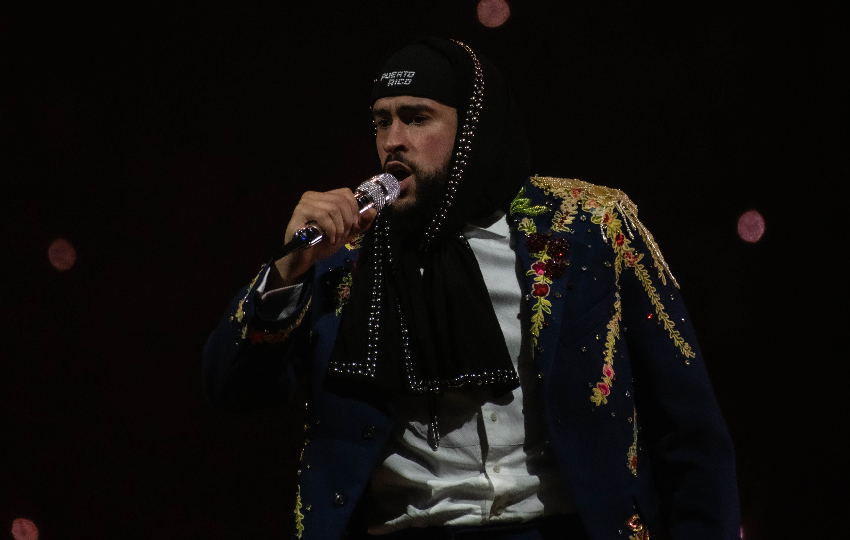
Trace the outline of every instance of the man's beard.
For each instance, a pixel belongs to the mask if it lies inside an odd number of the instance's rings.
[[[393,205],[388,206],[384,211],[391,217],[393,228],[405,236],[421,238],[432,220],[445,193],[446,179],[448,175],[448,167],[442,170],[426,173],[421,172],[410,164],[406,163],[416,177],[416,181],[414,189],[414,204],[406,206],[397,207]]]

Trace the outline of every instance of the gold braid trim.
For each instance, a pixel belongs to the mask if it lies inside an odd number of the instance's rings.
[[[296,502],[294,510],[296,533],[296,537],[300,539],[303,535],[304,529],[303,521],[304,517],[303,513],[301,512],[302,504],[300,490],[300,485],[298,485],[297,490],[296,498]]]

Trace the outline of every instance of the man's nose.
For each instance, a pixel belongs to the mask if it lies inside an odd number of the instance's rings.
[[[407,150],[408,145],[405,127],[404,123],[397,119],[387,128],[386,137],[383,142],[383,150],[388,154],[392,154],[396,152]]]

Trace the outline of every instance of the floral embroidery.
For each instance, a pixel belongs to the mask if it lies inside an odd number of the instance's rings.
[[[633,442],[628,451],[627,456],[627,467],[634,476],[637,476],[637,455],[638,429],[636,409],[634,409],[632,420],[633,426]]]
[[[567,240],[560,238],[551,239],[539,233],[533,232],[526,237],[526,247],[535,261],[525,275],[534,276],[531,295],[537,299],[532,307],[531,328],[531,341],[532,347],[536,346],[540,330],[546,325],[545,314],[551,314],[551,303],[547,298],[552,280],[561,277],[565,270],[565,258],[569,250],[569,244]]]
[[[247,329],[246,336],[251,342],[251,344],[276,344],[285,341],[295,329],[299,327],[310,307],[312,300],[312,296],[308,301],[306,306],[302,311],[294,322],[286,328],[271,332],[266,329],[261,330],[252,328]]]
[[[304,531],[304,527],[303,522],[304,516],[301,511],[302,505],[300,489],[300,484],[297,488],[295,510],[294,508],[295,523],[296,533],[296,537],[301,539]]]
[[[602,377],[602,382],[597,383],[596,387],[592,389],[591,401],[598,406],[602,404],[607,404],[607,397],[610,393],[610,389],[615,379],[615,372],[613,368],[613,361],[615,349],[615,344],[619,337],[619,322],[621,319],[621,300],[617,292],[614,307],[615,312],[607,327],[608,331],[607,335]]]
[[[362,243],[365,233],[363,233],[356,237],[354,241],[350,243],[346,243],[345,246],[349,251],[360,249],[362,247]]]
[[[565,195],[560,207],[554,214],[551,228],[553,231],[562,232],[573,232],[567,225],[571,224],[574,220],[578,208],[577,201],[577,196],[580,195],[581,190],[568,190]],[[576,192],[575,197],[573,192]]]
[[[536,226],[533,220],[528,217],[524,217],[518,225],[518,229],[524,232],[528,235],[536,233]]]
[[[350,297],[350,293],[353,280],[353,275],[351,271],[348,274],[344,276],[341,283],[337,287],[336,292],[337,296],[335,300],[336,305],[335,314],[339,316]]]
[[[523,187],[511,203],[509,209],[510,214],[522,213],[528,215],[537,216],[549,211],[549,208],[544,205],[531,206],[531,202],[530,198],[525,197],[525,187]]]
[[[662,283],[666,283],[661,268],[663,267],[677,289],[678,285],[651,234],[637,218],[637,208],[622,191],[571,179],[562,179],[542,177],[532,177],[532,183],[541,189],[544,193],[572,199],[586,212],[591,213],[591,222],[600,225],[603,241],[610,241],[615,253],[615,277],[618,283],[623,267],[632,268],[643,286],[653,305],[659,320],[680,352],[687,358],[695,357],[695,353],[676,328],[674,323],[667,314],[646,268],[642,262],[643,254],[637,253],[631,245],[631,240],[622,233],[623,225],[631,236],[628,221],[632,222],[633,228],[637,229],[650,250],[654,263],[662,277]],[[615,208],[624,216],[625,220],[621,220]],[[596,402],[597,394],[595,390],[592,399]]]
[[[629,535],[629,540],[650,540],[649,532],[644,525],[642,519],[638,514],[634,514],[626,523],[626,527],[633,533]]]

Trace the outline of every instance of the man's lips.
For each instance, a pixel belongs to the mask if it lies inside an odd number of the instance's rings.
[[[397,178],[401,182],[402,182],[411,175],[410,169],[404,164],[398,161],[392,161],[387,163],[385,167],[385,171],[390,174]]]

